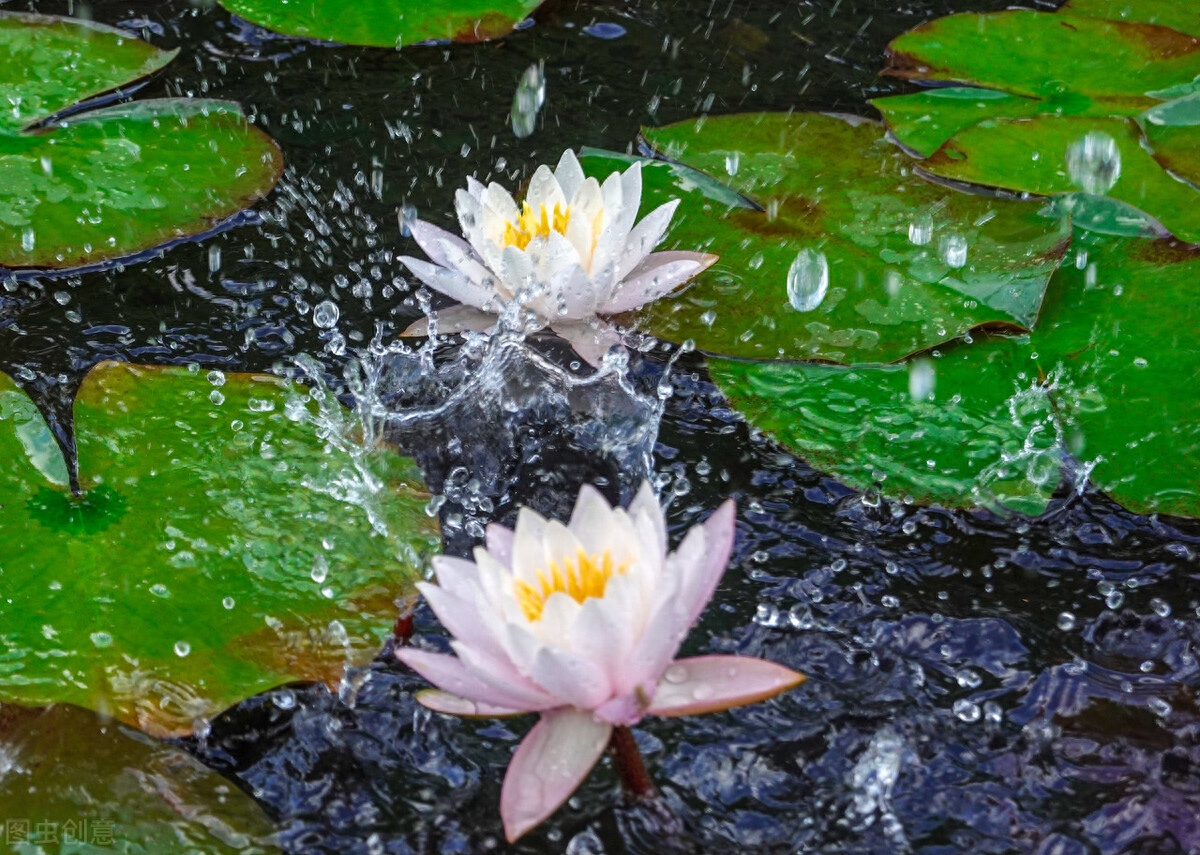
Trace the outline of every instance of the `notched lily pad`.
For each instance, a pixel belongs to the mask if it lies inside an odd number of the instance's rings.
[[[49,456],[50,432],[11,381],[0,377],[0,456],[8,462],[0,474],[0,537],[9,545],[2,561],[6,596],[0,600],[0,699],[30,704],[65,701],[107,712],[153,732],[187,732],[194,723],[260,691],[294,680],[338,680],[347,666],[364,664],[376,654],[396,617],[396,598],[407,596],[421,572],[423,553],[437,545],[416,465],[385,450],[338,451],[309,422],[318,405],[305,390],[270,377],[106,364],[89,373],[75,401],[75,419],[82,498],[64,490],[65,470]]]
[[[287,35],[353,45],[396,48],[425,41],[481,42],[506,36],[522,20],[535,10],[544,0],[369,0],[306,0],[299,2],[284,0],[218,0],[226,9],[258,26]]]
[[[0,750],[6,761],[5,773],[0,779],[0,816],[6,817],[6,841],[17,851],[49,851],[99,855],[106,852],[152,852],[167,855],[259,855],[276,852],[274,827],[255,802],[230,782],[200,764],[180,748],[159,743],[81,708],[63,704],[30,710],[12,705],[0,706]]]
[[[98,264],[150,250],[172,240],[207,232],[269,192],[282,173],[283,158],[274,141],[247,122],[236,103],[171,98],[122,104],[45,121],[83,99],[133,83],[175,57],[118,30],[68,19],[0,12],[0,103],[13,105],[0,113],[0,273],[5,269],[59,270]]]
[[[1195,188],[1168,175],[1145,147],[1142,131],[1133,119],[1115,118],[1041,117],[1026,119],[996,119],[962,131],[918,167],[923,171],[938,178],[1041,196],[1078,192],[1094,182],[1111,197],[1150,214],[1175,236],[1190,243],[1200,241],[1200,197]]]
[[[689,339],[706,352],[743,357],[779,358],[852,364],[893,362],[979,329],[1021,333],[1035,321],[1045,285],[1067,245],[1070,226],[1063,220],[1038,215],[1039,206],[958,193],[913,176],[911,159],[886,141],[878,124],[866,120],[815,114],[756,114],[710,118],[643,131],[647,141],[665,156],[723,180],[762,209],[697,204],[683,192],[682,179],[661,185],[647,182],[646,207],[678,195],[683,199],[666,246],[717,253],[721,261],[676,297],[651,304],[635,316],[643,330],[674,342]]]
[[[927,22],[896,38],[888,47],[888,64],[883,73],[908,79],[980,86],[1032,98],[1061,98],[1068,93],[1106,103],[1108,108],[1120,112],[1148,108],[1161,99],[1149,94],[1200,78],[1200,40],[1168,27],[1024,10],[992,13],[967,13],[952,15]]]

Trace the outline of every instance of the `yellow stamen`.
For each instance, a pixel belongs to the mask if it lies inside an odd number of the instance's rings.
[[[589,556],[581,550],[573,561],[570,557],[563,559],[561,569],[558,563],[552,561],[545,570],[538,570],[538,585],[518,580],[515,584],[515,595],[525,615],[531,622],[540,620],[546,602],[552,594],[560,592],[566,594],[580,604],[590,597],[603,597],[609,578],[624,574],[629,567],[625,564],[615,565],[611,555],[607,550],[598,556]]]
[[[532,240],[538,237],[548,237],[552,231],[564,234],[570,220],[570,208],[565,209],[557,202],[551,212],[544,204],[536,211],[526,200],[523,204],[523,209],[516,225],[507,222],[503,240],[505,246],[515,246],[523,251]]]

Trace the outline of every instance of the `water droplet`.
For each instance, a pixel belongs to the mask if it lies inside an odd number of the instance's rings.
[[[669,683],[676,684],[680,684],[688,680],[689,672],[686,666],[678,664],[674,664],[668,668],[664,674],[664,679]]]
[[[1150,607],[1160,617],[1165,618],[1171,615],[1172,610],[1169,604],[1162,599],[1155,597],[1150,602]]]
[[[914,401],[926,401],[932,399],[936,386],[936,369],[931,359],[925,358],[919,358],[910,362],[909,373],[909,390],[910,398]]]
[[[517,85],[512,104],[511,113],[513,132],[519,138],[529,137],[536,128],[537,115],[545,101],[546,88],[543,62],[528,66]]]
[[[26,252],[31,252],[35,249],[36,237],[34,229],[30,227],[26,227],[22,229],[21,238],[21,243],[22,249]]]
[[[982,676],[975,670],[968,668],[962,668],[955,673],[955,680],[962,688],[978,688],[982,683]]]
[[[232,610],[235,606],[235,600],[232,596],[227,596],[223,598],[222,603],[223,607],[227,610]]]
[[[804,249],[798,253],[788,270],[786,287],[789,302],[797,311],[806,312],[816,309],[826,296],[829,283],[829,269],[825,254],[811,249]]]
[[[740,164],[740,153],[735,151],[726,155],[725,160],[725,169],[727,174],[731,176],[736,175]]]
[[[191,650],[190,644],[186,641],[177,641],[174,646],[174,651],[176,655],[182,658],[187,656],[190,654]]]
[[[225,401],[225,396],[219,391],[214,389],[209,395],[209,400],[215,405],[220,405]]]
[[[90,638],[93,644],[98,648],[108,648],[112,643],[112,635],[106,632],[95,632],[90,635]]]
[[[149,592],[156,596],[162,598],[166,598],[170,597],[170,591],[164,584],[158,583],[151,586]]]
[[[923,246],[929,244],[933,235],[933,222],[932,215],[926,211],[916,214],[909,225],[908,234],[910,242],[918,246]]]
[[[400,233],[402,237],[410,237],[412,233],[412,224],[418,220],[418,210],[415,206],[406,204],[397,211],[398,217]]]
[[[966,263],[968,252],[968,242],[964,236],[956,232],[952,232],[942,236],[939,241],[939,254],[946,265],[955,269],[962,268]]]
[[[319,584],[323,583],[327,577],[329,568],[328,562],[323,554],[318,553],[314,556],[310,575],[313,581]]]
[[[1074,629],[1076,625],[1076,618],[1073,613],[1064,611],[1060,613],[1057,619],[1057,626],[1060,631],[1069,631]]]
[[[1066,155],[1066,165],[1071,180],[1085,192],[1099,195],[1107,193],[1115,184],[1119,178],[1121,169],[1121,157],[1116,141],[1109,135],[1100,131],[1091,131],[1082,138],[1069,146]]]
[[[953,704],[953,714],[962,721],[969,723],[973,723],[979,721],[981,717],[981,710],[979,706],[973,702],[966,699],[960,699]]]
[[[333,301],[325,300],[313,308],[313,322],[318,328],[325,329],[333,328],[337,324],[340,314],[338,307]]]
[[[582,30],[583,33],[593,37],[605,40],[611,40],[619,38],[626,34],[626,29],[622,26],[616,23],[606,22],[597,22],[584,27]]]

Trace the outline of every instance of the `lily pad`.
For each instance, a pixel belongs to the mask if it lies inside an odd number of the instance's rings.
[[[89,855],[153,852],[165,855],[254,855],[277,852],[273,825],[249,796],[178,748],[159,743],[81,708],[63,704],[35,710],[8,705],[0,707],[0,740],[6,760],[6,772],[0,780],[0,815],[6,819],[6,843],[17,853],[57,851]]]
[[[1159,99],[1149,94],[1200,78],[1200,40],[1165,26],[1095,19],[1090,17],[1028,11],[1007,11],[981,14],[969,13],[952,15],[927,22],[896,38],[889,46],[885,74],[924,81],[969,84],[1034,98],[1063,98],[1066,94],[1098,101],[1122,112],[1152,107]]]
[[[1193,36],[1200,37],[1200,8],[1188,0],[1069,0],[1060,10],[1073,14],[1128,22],[1154,24],[1168,27]]]
[[[676,196],[682,199],[667,245],[716,253],[721,260],[675,298],[652,303],[635,316],[639,326],[655,336],[674,341],[690,339],[703,351],[732,356],[794,359],[848,364],[893,362],[976,330],[1022,332],[1035,321],[1044,288],[1069,241],[1069,226],[1064,220],[1039,216],[1041,206],[959,193],[913,176],[911,159],[885,140],[880,125],[865,120],[816,114],[758,114],[709,118],[644,131],[645,138],[665,156],[721,179],[762,208],[726,208],[686,193],[694,183],[676,174],[672,183],[646,182],[646,208]]]
[[[376,654],[394,621],[397,597],[407,596],[421,573],[423,552],[437,545],[415,464],[380,448],[340,451],[311,422],[317,401],[276,378],[109,364],[93,369],[77,395],[74,412],[82,497],[65,490],[66,469],[32,403],[5,378],[0,387],[0,457],[8,461],[0,475],[0,536],[8,545],[3,559],[4,597],[0,602],[0,699],[30,704],[66,701],[107,713],[156,733],[186,732],[202,719],[267,688],[298,680],[338,680],[347,666],[364,664]]]
[[[954,507],[993,505],[1031,513],[1039,512],[1059,479],[1057,462],[1069,452],[1098,487],[1135,512],[1200,517],[1200,402],[1194,379],[1200,375],[1200,344],[1180,318],[1189,315],[1195,283],[1200,280],[1200,250],[1168,240],[1126,239],[1080,233],[1075,247],[1077,263],[1063,266],[1050,284],[1037,328],[1027,337],[961,343],[924,362],[899,367],[840,369],[818,366],[710,360],[711,376],[749,421],[855,488]]]
[[[218,101],[167,99],[121,104],[46,121],[79,99],[117,88],[161,67],[174,56],[111,28],[36,15],[0,12],[0,99],[15,106],[0,113],[0,268],[64,269],[101,263],[152,249],[172,240],[207,232],[269,192],[282,173],[283,157],[268,135],[249,124],[236,104]]]
[[[258,26],[287,35],[353,45],[396,48],[425,41],[482,42],[507,35],[544,0],[367,0],[219,0],[226,9]]]
[[[1113,182],[1106,194],[1153,216],[1173,235],[1188,242],[1200,242],[1200,197],[1195,188],[1168,175],[1145,147],[1142,131],[1133,119],[1120,118],[1039,117],[1028,119],[995,119],[960,132],[920,166],[921,170],[938,178],[1037,195],[1078,192],[1094,180],[1105,186]],[[1099,141],[1093,149],[1107,149],[1108,154],[1081,155],[1090,138]],[[1067,162],[1074,156],[1078,165],[1073,171]]]

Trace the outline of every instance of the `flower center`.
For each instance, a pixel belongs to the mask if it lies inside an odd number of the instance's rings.
[[[527,619],[532,622],[540,620],[546,602],[552,594],[562,592],[581,604],[590,597],[603,597],[609,578],[624,574],[628,568],[627,564],[615,565],[608,550],[597,556],[589,556],[581,550],[575,558],[565,557],[560,564],[551,561],[546,569],[537,571],[538,583],[532,584],[518,580],[515,584],[516,597]]]
[[[542,204],[536,211],[526,200],[516,225],[507,222],[504,237],[504,246],[515,246],[524,251],[532,240],[539,237],[546,238],[552,231],[565,233],[570,217],[570,207],[564,210],[560,204],[556,203],[552,211]]]

